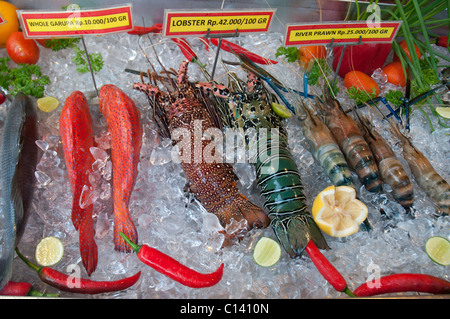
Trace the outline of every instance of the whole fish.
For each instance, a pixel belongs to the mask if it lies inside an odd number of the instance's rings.
[[[123,233],[134,242],[137,242],[138,234],[130,214],[128,207],[130,199],[136,180],[141,147],[143,130],[140,118],[140,113],[132,99],[117,87],[111,84],[107,84],[102,87],[99,94],[99,106],[100,110],[107,122],[108,129],[111,135],[111,150],[113,193],[114,225],[114,237],[115,249],[122,252],[130,252],[131,248],[122,238],[119,234],[119,231]]]
[[[94,146],[94,140],[92,126],[92,121],[87,100],[82,92],[74,90],[66,100],[59,121],[59,129],[63,147],[66,166],[71,186],[73,196],[71,217],[74,226],[79,232],[79,242],[80,252],[83,264],[89,276],[96,269],[98,258],[98,250],[94,238],[95,234],[93,214],[93,203],[82,208],[80,205],[80,198],[82,194],[83,186],[90,186],[89,173],[92,172],[92,166],[94,159],[90,152],[90,148]]]
[[[8,282],[11,276],[14,253],[15,248],[19,243],[25,228],[29,213],[35,187],[35,178],[34,174],[37,162],[38,149],[35,143],[37,136],[37,115],[35,106],[30,98],[20,92],[13,100],[4,125],[1,149],[1,168],[2,208],[0,215],[0,290]]]

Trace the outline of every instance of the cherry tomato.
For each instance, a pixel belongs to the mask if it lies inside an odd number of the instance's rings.
[[[36,64],[39,59],[39,49],[37,45],[34,40],[30,39],[25,39],[23,33],[18,31],[11,34],[7,41],[6,46],[7,52],[9,56],[15,63],[20,64]]]

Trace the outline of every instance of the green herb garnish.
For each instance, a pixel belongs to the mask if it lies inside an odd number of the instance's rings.
[[[297,47],[279,47],[275,55],[277,57],[284,55],[287,62],[291,62],[292,63],[296,61],[298,59],[299,55],[299,51]]]
[[[44,92],[45,86],[46,85],[50,84],[50,80],[48,76],[41,73],[40,66],[38,65],[18,64],[17,67],[12,69],[8,68],[7,63],[10,59],[9,57],[0,58],[0,86],[14,96],[21,91],[25,94],[34,96],[38,98],[42,97]]]
[[[391,104],[395,106],[399,106],[403,102],[402,100],[404,97],[404,95],[402,91],[393,90],[389,90],[389,92],[384,95],[385,99]]]
[[[57,51],[68,48],[72,48],[76,46],[76,45],[80,40],[80,38],[68,38],[66,39],[48,39],[45,41],[46,47],[50,48],[53,51]]]
[[[81,73],[85,73],[89,72],[88,62],[87,59],[85,51],[82,50],[74,46],[75,56],[72,61],[78,66],[76,70]],[[99,53],[92,53],[94,54],[89,54],[89,58],[91,63],[92,68],[95,74],[96,74],[102,69],[104,64],[102,55]]]
[[[351,99],[355,100],[356,104],[361,104],[366,102],[376,97],[376,89],[372,87],[372,92],[370,93],[363,91],[353,86],[347,90],[347,94]]]

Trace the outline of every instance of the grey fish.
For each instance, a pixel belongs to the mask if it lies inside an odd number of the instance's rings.
[[[1,168],[2,208],[0,215],[0,290],[10,280],[12,273],[12,266],[15,248],[20,241],[28,218],[35,185],[35,178],[34,174],[37,162],[38,149],[35,143],[37,136],[37,115],[35,106],[32,100],[20,92],[14,99],[9,110],[4,124],[1,148]]]

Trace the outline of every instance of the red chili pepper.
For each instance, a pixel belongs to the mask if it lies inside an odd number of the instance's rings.
[[[421,292],[435,294],[450,294],[450,282],[440,278],[429,275],[421,274],[404,273],[402,274],[395,274],[381,277],[378,284],[373,282],[365,283],[360,286],[354,291],[354,295],[360,297],[367,296],[371,296],[388,293],[409,292]]]
[[[449,36],[442,36],[437,39],[437,45],[442,47],[446,47],[449,48],[448,37]]]
[[[47,297],[58,297],[59,295],[60,294],[43,293],[38,291],[34,289],[30,283],[24,282],[19,282],[9,281],[0,292],[0,295],[5,296],[24,296]]]
[[[273,60],[267,59],[249,51],[242,47],[238,45],[228,41],[224,39],[222,39],[221,48],[222,49],[228,52],[235,53],[240,53],[248,57],[251,61],[256,63],[265,65],[270,64],[277,64],[278,62]],[[215,45],[218,46],[220,41],[216,38],[210,38],[211,42]]]
[[[199,39],[205,46],[206,51],[209,51],[210,44],[209,43],[208,38],[205,38],[199,37]]]
[[[190,45],[185,39],[181,38],[171,38],[178,46],[182,52],[184,56],[188,59],[189,62],[193,62],[193,61],[197,60],[197,56]]]
[[[310,240],[306,247],[306,251],[310,257],[312,261],[316,267],[325,279],[338,291],[343,292],[352,297],[355,295],[350,291],[344,278],[319,250],[312,240]]]
[[[89,279],[79,278],[65,274],[48,267],[40,267],[32,263],[28,260],[16,249],[18,255],[28,266],[36,271],[42,281],[60,290],[68,292],[86,294],[95,294],[118,291],[126,289],[135,284],[139,278],[141,272],[136,273],[135,275],[114,281],[94,281]]]
[[[134,26],[132,30],[127,32],[129,34],[138,35],[142,35],[150,33],[161,33],[162,31],[162,24],[158,23],[159,24],[154,24],[153,26],[149,27],[138,26]]]
[[[193,288],[201,288],[213,286],[221,280],[223,273],[224,264],[222,263],[216,271],[211,273],[205,274],[200,273],[180,263],[171,257],[147,245],[138,245],[129,240],[123,233],[119,233],[122,237],[135,251],[139,259],[144,263],[148,265],[157,271],[184,285]]]

